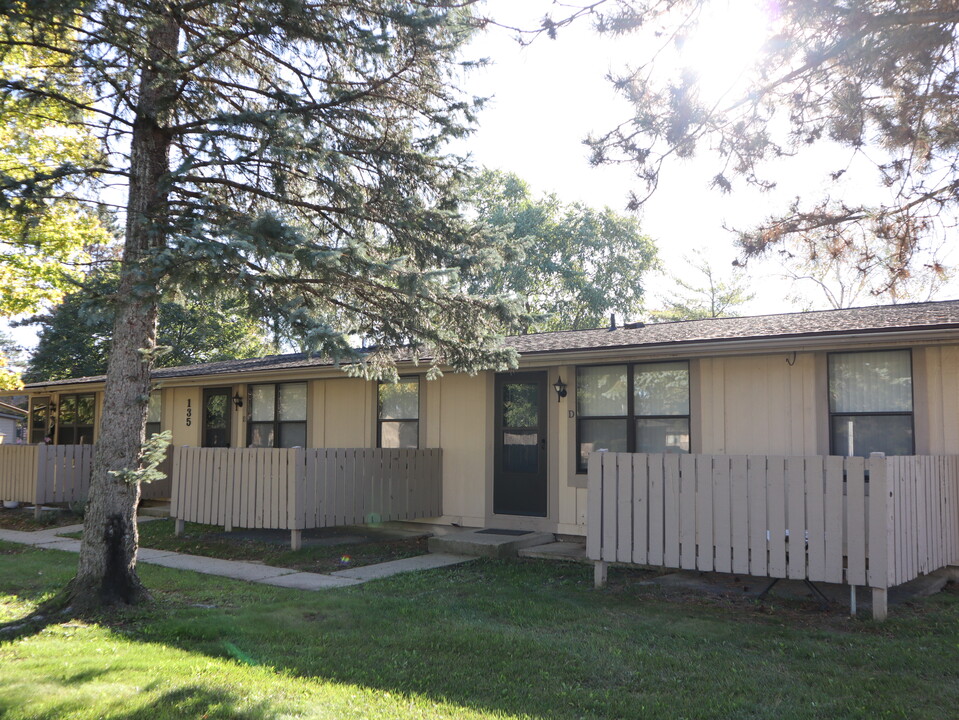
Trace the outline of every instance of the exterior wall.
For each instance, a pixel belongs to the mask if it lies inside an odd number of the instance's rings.
[[[921,348],[913,351],[914,403],[917,454],[959,454],[959,345]]]
[[[810,455],[828,452],[828,447],[818,447],[818,424],[820,417],[827,418],[826,397],[816,397],[816,358],[814,353],[782,353],[772,355],[703,359],[691,362],[691,375],[698,373],[698,398],[691,398],[691,424],[696,416],[691,439],[693,453],[720,454]]]
[[[375,447],[375,382],[352,378],[317,380],[310,383],[312,396],[309,407],[308,422],[312,419],[312,429],[308,429],[313,447],[346,448]]]
[[[165,420],[169,419],[169,424],[160,425],[162,430],[170,429],[172,433],[172,443],[176,446],[187,446],[196,447],[201,445],[202,417],[202,387],[187,387],[185,388],[173,388],[163,390],[162,411]]]
[[[425,428],[421,426],[421,446],[427,448],[438,447],[443,449],[443,502],[445,514],[441,521],[466,526],[483,526],[486,520],[487,509],[486,494],[491,482],[493,449],[492,442],[492,373],[483,373],[473,376],[449,373],[437,381],[421,382],[421,393],[426,392],[426,407]]]
[[[9,417],[0,416],[0,435],[4,435],[1,441],[5,444],[14,444],[16,441],[16,420]]]

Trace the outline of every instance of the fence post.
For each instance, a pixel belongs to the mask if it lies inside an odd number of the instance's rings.
[[[304,502],[306,475],[306,454],[304,449],[298,448],[294,450],[294,471],[287,475],[288,484],[287,499],[287,523],[291,531],[291,549],[295,551],[302,549],[302,530],[305,523],[302,515]]]
[[[887,459],[883,453],[871,453],[869,460],[869,520],[868,581],[872,591],[873,620],[884,621],[887,616],[887,589],[889,585],[889,547],[891,543],[894,526],[891,516],[892,506],[888,484]]]
[[[37,445],[36,464],[36,469],[34,487],[34,513],[36,521],[40,519],[42,511],[42,504],[46,497],[47,467],[47,455],[52,447],[45,444]]]

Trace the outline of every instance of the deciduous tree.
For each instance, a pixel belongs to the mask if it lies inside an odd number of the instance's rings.
[[[510,294],[521,302],[528,316],[523,329],[536,332],[598,327],[611,310],[630,318],[640,312],[644,295],[645,275],[656,266],[656,249],[653,241],[642,233],[638,220],[615,212],[609,208],[595,209],[579,203],[564,203],[553,194],[535,198],[527,184],[514,174],[485,169],[470,183],[467,201],[479,220],[501,235],[510,255],[507,263],[498,269],[473,276],[469,286],[474,292],[498,295]]]
[[[748,290],[748,281],[742,269],[735,267],[725,274],[718,271],[715,266],[700,254],[694,257],[685,257],[687,269],[683,272],[670,275],[671,286],[678,288],[664,298],[662,309],[650,312],[653,321],[671,321],[694,320],[738,316],[738,307],[753,299],[756,295]]]
[[[145,418],[156,345],[157,304],[162,290],[175,286],[197,294],[240,293],[247,306],[266,318],[280,317],[310,348],[345,362],[357,373],[390,374],[395,354],[422,347],[436,371],[443,365],[466,371],[512,365],[515,355],[497,342],[512,312],[504,302],[459,291],[458,268],[468,266],[475,271],[496,262],[499,252],[459,217],[455,190],[463,164],[443,153],[446,140],[466,134],[475,106],[455,90],[459,48],[468,35],[468,7],[457,0],[358,0],[354,2],[279,0],[141,0],[33,0],[0,3],[0,56],[16,51],[22,41],[47,50],[60,66],[77,71],[92,100],[80,103],[89,127],[106,148],[100,162],[62,167],[58,175],[78,181],[106,176],[123,185],[124,246],[103,409],[78,571],[68,593],[75,608],[137,602],[147,595],[135,572],[137,475],[143,456]],[[43,98],[74,107],[77,98],[31,79],[0,78],[0,90],[31,103]],[[24,202],[46,182],[39,173],[5,181],[4,192]],[[377,350],[362,358],[348,338],[364,335]],[[332,328],[325,319],[336,316],[341,326]]]

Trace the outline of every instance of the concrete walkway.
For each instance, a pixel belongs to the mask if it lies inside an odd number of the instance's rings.
[[[355,568],[341,570],[326,574],[301,572],[287,568],[272,567],[259,563],[219,559],[140,547],[137,556],[139,562],[268,585],[314,591],[355,585],[401,573],[453,565],[477,559],[476,557],[444,553],[436,553]],[[79,553],[81,541],[60,536],[82,531],[82,524],[30,532],[0,529],[0,541]],[[157,518],[139,517],[138,522],[147,522]]]

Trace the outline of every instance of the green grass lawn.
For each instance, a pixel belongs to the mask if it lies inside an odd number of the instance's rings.
[[[911,606],[895,606],[886,624],[845,618],[839,609],[825,614],[812,605],[672,595],[640,584],[642,572],[612,569],[610,589],[592,590],[589,566],[533,561],[478,561],[451,568],[403,575],[350,588],[313,593],[267,587],[144,565],[140,575],[155,594],[155,603],[94,624],[77,620],[61,622],[22,638],[0,642],[0,715],[4,720],[62,718],[586,718],[949,718],[959,704],[959,594],[955,588]],[[0,623],[15,622],[70,579],[76,556],[0,544]]]

